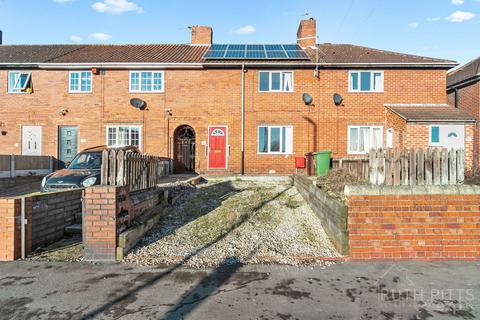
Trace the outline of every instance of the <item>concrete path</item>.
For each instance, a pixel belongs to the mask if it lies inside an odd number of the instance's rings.
[[[337,264],[326,269],[255,265],[203,270],[195,270],[180,268],[151,268],[120,264],[54,263],[20,262],[0,263],[0,319],[78,319],[82,318],[115,319],[327,319],[474,319],[480,317],[480,289],[479,262],[405,263],[361,263],[349,262]]]

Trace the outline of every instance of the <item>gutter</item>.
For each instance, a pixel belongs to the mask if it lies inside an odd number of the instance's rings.
[[[480,74],[477,74],[476,76],[466,79],[452,85],[448,86],[447,85],[447,90],[450,90],[458,88],[464,86],[468,85],[475,82],[480,81]]]
[[[259,67],[278,66],[327,68],[350,68],[354,67],[363,68],[375,68],[373,67],[383,68],[387,67],[394,68],[450,68],[458,65],[452,62],[424,63],[326,63],[304,62],[289,62],[291,63],[282,62],[264,63],[258,61],[256,62],[214,62],[210,63],[206,62],[196,63],[131,63],[120,62],[110,63],[100,62],[78,63],[45,63],[41,62],[29,63],[10,63],[0,62],[0,68],[5,67],[27,67],[45,69],[81,69],[93,67],[108,69],[108,68],[123,69],[132,69],[136,68],[151,69],[159,68],[166,69],[172,68],[185,69],[191,68],[198,69],[209,67],[228,67],[235,66],[239,67],[243,66],[250,67],[258,66]]]

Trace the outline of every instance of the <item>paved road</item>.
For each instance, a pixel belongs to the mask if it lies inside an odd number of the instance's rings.
[[[325,270],[282,266],[251,266],[222,268],[206,270],[192,270],[180,268],[154,268],[120,264],[14,262],[0,264],[0,319],[74,319],[87,318],[110,319],[325,319],[473,319],[480,317],[480,262],[418,263],[363,263],[347,262],[329,267]]]

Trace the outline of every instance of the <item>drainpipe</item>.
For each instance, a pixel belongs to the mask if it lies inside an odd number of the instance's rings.
[[[241,92],[241,175],[243,176],[245,173],[245,165],[244,160],[245,162],[244,147],[244,140],[245,122],[245,101],[244,97],[245,93],[245,66],[242,62],[242,71]]]
[[[455,88],[454,91],[454,107],[458,109],[458,88]]]

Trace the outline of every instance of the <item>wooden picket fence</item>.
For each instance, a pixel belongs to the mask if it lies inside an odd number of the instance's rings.
[[[150,188],[156,186],[161,178],[169,175],[171,159],[130,152],[126,152],[121,149],[107,149],[102,152],[101,185],[108,185],[128,186],[131,192]]]
[[[362,180],[369,181],[369,157],[358,156],[360,157],[336,158],[332,159],[332,169],[343,169],[353,175]]]
[[[383,149],[372,149],[369,154],[369,180],[371,184],[384,185],[437,185],[462,184],[464,180],[464,160],[465,156],[463,148],[458,150],[442,148],[416,149]]]

